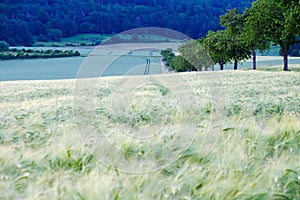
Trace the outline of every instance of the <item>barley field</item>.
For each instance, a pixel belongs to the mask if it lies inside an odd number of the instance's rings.
[[[12,81],[0,82],[0,119],[0,199],[218,199],[300,199],[300,74],[296,72],[280,72],[246,71],[236,71],[189,73],[166,75],[111,77],[103,77],[98,79],[31,81]],[[90,142],[90,136],[95,140]]]

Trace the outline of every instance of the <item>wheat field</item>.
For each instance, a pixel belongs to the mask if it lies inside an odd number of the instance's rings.
[[[230,71],[147,76],[106,77],[95,80],[14,81],[0,82],[0,110],[0,199],[217,199],[300,199],[300,74],[295,72]],[[93,143],[88,143],[91,135],[94,139]]]

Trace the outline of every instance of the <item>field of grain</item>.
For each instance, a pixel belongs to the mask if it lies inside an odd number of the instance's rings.
[[[0,82],[0,119],[0,199],[230,199],[300,199],[300,74],[295,72],[228,71],[220,72],[187,73],[168,75],[112,77],[104,77],[97,79],[42,81],[14,81]]]
[[[65,79],[73,79],[77,77],[91,77],[108,76],[131,75],[145,75],[162,74],[162,68],[160,64],[160,51],[168,47],[172,48],[176,51],[180,43],[129,43],[127,44],[123,44],[101,45],[94,48],[88,47],[53,47],[50,49],[67,50],[74,50],[78,51],[85,57],[67,58],[36,59],[14,60],[0,61],[0,81],[23,80],[42,80]],[[49,47],[32,47],[33,50],[47,50]],[[24,47],[15,47],[21,49]]]

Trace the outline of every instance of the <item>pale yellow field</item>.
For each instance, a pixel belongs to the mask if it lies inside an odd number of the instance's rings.
[[[102,78],[98,80],[17,81],[0,82],[0,199],[300,199],[300,74],[295,72],[226,71],[220,72],[186,73],[168,75]]]

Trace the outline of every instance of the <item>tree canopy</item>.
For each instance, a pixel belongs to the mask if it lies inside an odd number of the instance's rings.
[[[299,56],[300,30],[300,1],[292,0],[256,0],[250,9],[246,9],[242,13],[238,13],[238,9],[233,9],[220,17],[220,24],[226,29],[223,31],[211,31],[203,38],[199,40],[212,57],[214,61],[220,64],[221,71],[223,69],[223,65],[230,61],[234,61],[234,69],[237,69],[237,65],[238,61],[249,58],[252,51],[253,59],[253,69],[256,69],[256,49],[262,52],[268,50],[271,44],[280,46],[282,54],[284,58],[284,70],[288,71],[288,55]]]
[[[11,45],[29,45],[33,43],[33,38],[44,41],[51,40],[58,40],[62,37],[66,37],[81,33],[89,33],[112,34],[139,27],[161,27],[173,29],[188,35],[195,39],[206,35],[209,30],[217,30],[221,29],[219,22],[219,16],[225,13],[229,9],[236,7],[242,11],[246,7],[250,7],[252,0],[224,0],[212,1],[190,0],[185,1],[171,0],[167,1],[163,0],[145,1],[147,0],[53,0],[2,0],[0,3],[0,40],[6,41]]]
[[[253,37],[259,36],[271,42],[275,45],[279,45],[281,49],[281,52],[284,58],[284,71],[288,71],[288,56],[290,47],[296,43],[300,42],[297,38],[300,34],[300,1],[296,0],[258,0],[254,2],[250,11],[250,14],[247,20],[246,24],[248,32]]]
[[[206,36],[206,37],[200,39],[199,41],[201,45],[205,48],[215,63],[218,63],[220,66],[220,70],[223,70],[226,63],[230,62],[231,59],[229,54],[228,53],[230,42],[229,38],[227,34],[224,30],[220,30],[215,32],[211,31],[210,30]]]
[[[238,65],[237,67],[239,61],[249,58],[250,53],[251,53],[247,44],[244,37],[241,37],[242,34],[244,29],[244,25],[245,19],[247,16],[247,12],[241,13],[243,14],[238,14],[237,9],[233,9],[224,15],[220,17],[220,24],[227,29],[225,31],[228,36],[229,40],[227,51],[228,56],[233,60],[234,64],[234,70],[237,70]]]
[[[5,51],[9,49],[9,44],[8,43],[4,41],[0,41],[0,51]]]

